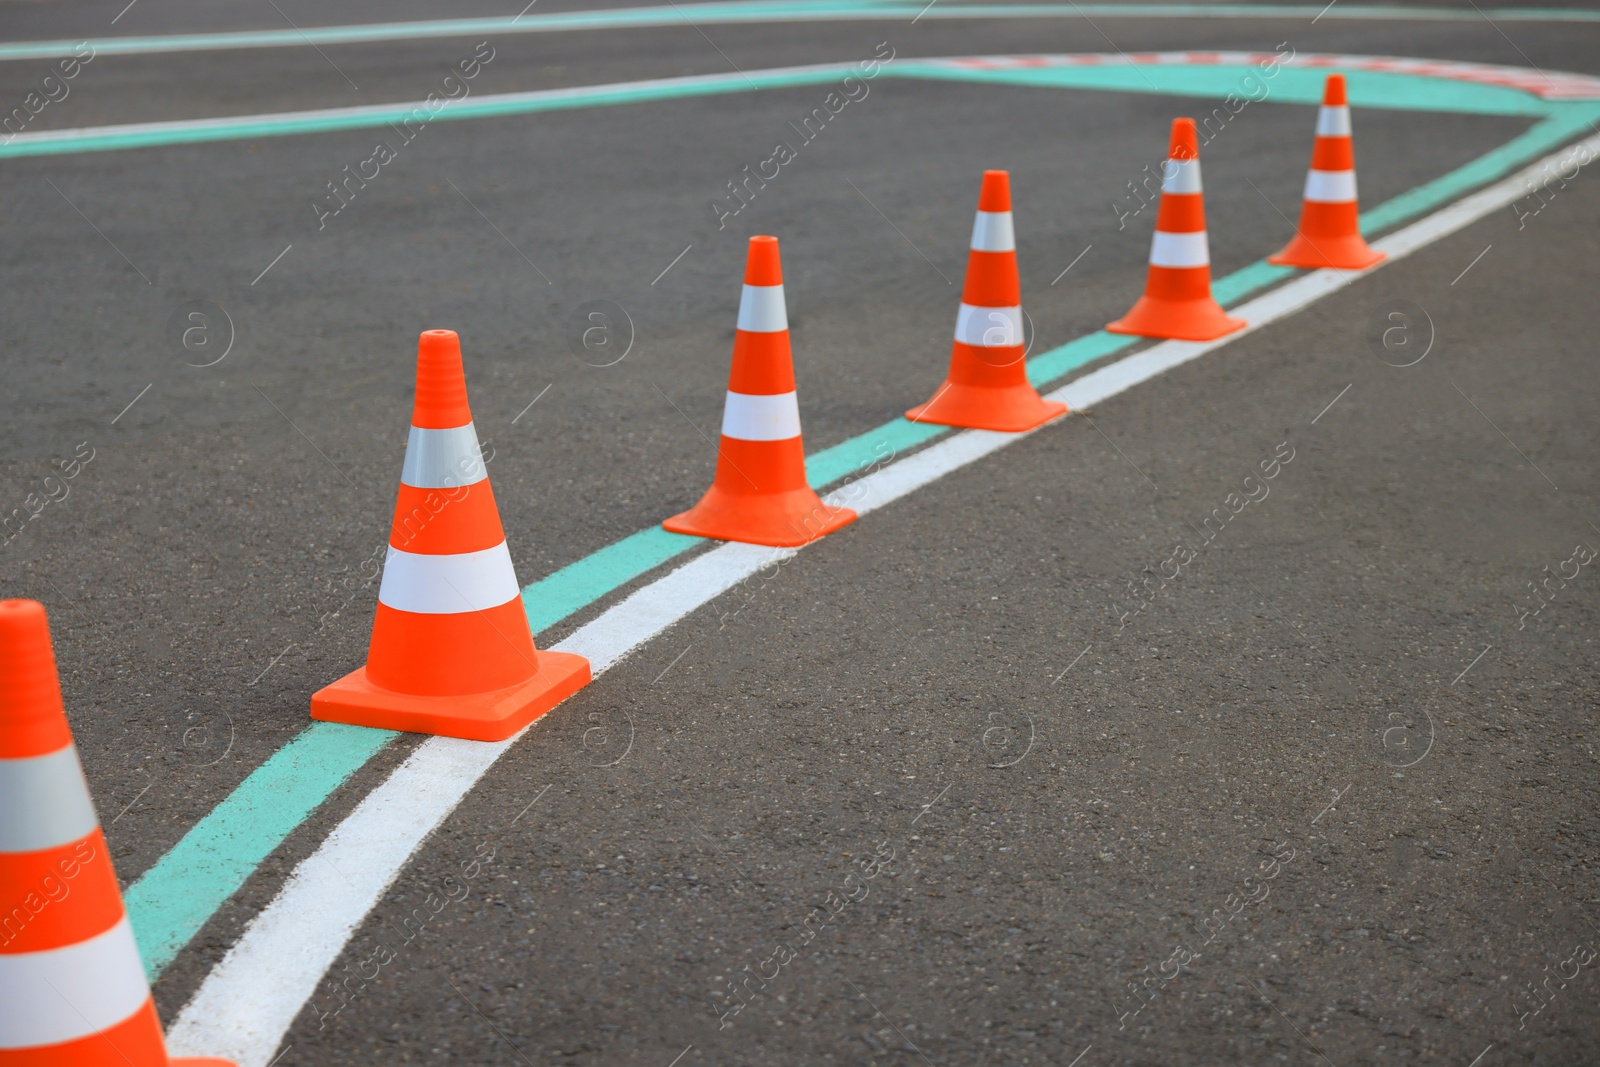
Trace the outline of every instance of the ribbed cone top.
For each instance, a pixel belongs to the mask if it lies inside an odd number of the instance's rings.
[[[1191,118],[1178,118],[1173,121],[1169,151],[1169,159],[1182,161],[1198,159],[1198,142],[1195,121]]]
[[[416,387],[412,425],[426,429],[447,429],[465,425],[471,421],[458,334],[449,330],[429,330],[422,333],[419,340]]]
[[[1008,170],[985,170],[977,210],[985,212],[1008,212],[1012,210]]]
[[[749,243],[744,284],[755,286],[770,286],[782,284],[782,274],[778,239],[774,236],[758,235],[750,238]]]
[[[1323,106],[1342,106],[1347,104],[1346,80],[1343,74],[1334,73],[1327,77],[1323,101]]]
[[[57,751],[73,742],[64,711],[45,609],[39,602],[25,599],[0,600],[0,758],[14,759],[38,756]]]

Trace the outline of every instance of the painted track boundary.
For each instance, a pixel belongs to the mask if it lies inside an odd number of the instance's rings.
[[[19,42],[0,45],[0,62],[29,59],[45,60],[68,57],[85,42],[99,55],[128,55],[385,42],[497,34],[524,34],[673,26],[751,24],[786,22],[995,19],[1000,18],[1157,19],[1191,18],[1374,21],[1600,23],[1600,12],[1581,9],[1547,8],[1456,8],[1391,5],[1203,4],[1199,3],[928,5],[902,0],[755,0],[751,2],[685,3],[666,8],[625,8],[531,16],[450,19],[313,27],[296,30],[255,30]]]
[[[174,1054],[228,1055],[244,1067],[265,1067],[325,972],[418,847],[521,734],[492,745],[441,738],[427,740],[308,857],[215,968],[180,1015],[168,1038]],[[1389,258],[1361,272],[1321,270],[1301,276],[1233,310],[1251,322],[1245,330],[1211,342],[1162,342],[1075,380],[1049,394],[1076,409],[1092,406],[1258,331],[1514,202],[1525,194],[1526,183],[1561,161],[1557,152],[1374,243]],[[590,656],[597,675],[735,584],[795,552],[729,543],[692,560],[623,600],[555,647]],[[850,504],[863,516],[1042,429],[1019,434],[964,430],[829,495],[829,502]],[[1581,142],[1589,152],[1600,151],[1600,134]]]

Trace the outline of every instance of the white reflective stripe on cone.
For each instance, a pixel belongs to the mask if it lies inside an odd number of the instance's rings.
[[[507,545],[503,542],[489,549],[459,554],[420,554],[389,547],[379,594],[379,602],[398,610],[424,614],[453,614],[484,610],[502,605],[521,595]]]
[[[1315,131],[1316,135],[1329,137],[1348,136],[1352,135],[1351,116],[1349,106],[1329,106],[1325,105],[1320,107]]]
[[[783,285],[763,286],[747,285],[743,287],[736,328],[748,332],[780,332],[788,329]]]
[[[140,1010],[150,997],[143,965],[126,915],[106,932],[62,949],[0,955],[0,1050],[28,1049],[72,1041],[101,1032],[123,1022]]]
[[[1304,192],[1304,199],[1309,201],[1337,203],[1351,202],[1357,200],[1356,177],[1354,170],[1326,171],[1313,169],[1308,171]]]
[[[1203,192],[1199,159],[1176,160],[1170,158],[1164,163],[1162,193],[1194,194]]]
[[[960,306],[954,336],[957,341],[980,347],[1006,347],[1025,344],[1021,306],[1003,307],[984,307],[968,305],[963,302]]]
[[[401,483],[416,488],[449,488],[473,484],[486,478],[486,471],[474,425],[470,422],[463,426],[445,429],[411,428],[401,476]]]
[[[98,821],[74,746],[69,743],[65,748],[43,756],[14,759],[0,759],[0,853],[21,853],[61,847],[79,841],[95,829]]]
[[[1209,265],[1208,245],[1206,231],[1176,233],[1157,230],[1153,236],[1150,265],[1175,268],[1191,268]]]
[[[1012,212],[988,212],[979,210],[976,214],[970,247],[974,251],[999,252],[1015,251],[1014,226]]]
[[[721,431],[722,435],[733,439],[753,441],[774,441],[791,439],[802,434],[796,392],[772,395],[745,394],[729,391],[727,395]]]

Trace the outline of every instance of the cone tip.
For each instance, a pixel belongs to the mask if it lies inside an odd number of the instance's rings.
[[[0,758],[24,758],[52,753],[72,742],[64,711],[46,612],[38,601],[23,599],[0,600]]]
[[[757,235],[750,238],[749,243],[744,284],[758,286],[770,286],[782,284],[781,262],[778,238],[770,235]]]
[[[1180,160],[1198,159],[1198,142],[1195,121],[1187,117],[1174,119],[1172,126],[1169,154],[1169,159]]]
[[[1328,76],[1325,85],[1323,104],[1327,106],[1342,106],[1347,105],[1347,97],[1345,76],[1341,73],[1335,73]]]
[[[459,339],[455,331],[440,329],[423,331],[419,339],[416,388],[412,425],[419,428],[444,429],[466,425],[471,419],[467,398]]]
[[[978,211],[991,212],[1008,212],[1012,210],[1009,182],[1009,172],[1005,170],[985,170],[983,177],[978,207]]]

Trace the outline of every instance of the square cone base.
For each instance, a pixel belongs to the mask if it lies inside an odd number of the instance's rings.
[[[1067,413],[1067,404],[1045,400],[1031,386],[995,387],[950,384],[940,390],[932,400],[907,411],[904,417],[913,422],[1004,432],[1020,432],[1032,429]]]
[[[1387,254],[1372,249],[1359,234],[1311,239],[1298,233],[1281,251],[1267,258],[1268,263],[1310,269],[1330,268],[1352,270],[1365,269],[1385,259]]]
[[[714,485],[694,508],[666,519],[662,524],[666,531],[724,541],[731,541],[774,547],[801,547],[849,524],[858,517],[850,508],[826,506],[812,489],[804,488],[755,496],[728,493]]]
[[[238,1067],[234,1062],[219,1058],[205,1057],[184,1057],[169,1059],[169,1067]]]
[[[588,659],[575,654],[541,650],[536,653],[539,670],[533,678],[508,688],[478,693],[442,696],[407,694],[381,688],[368,681],[365,666],[314,694],[311,700],[311,717],[316,720],[485,741],[498,741],[506,739],[592,681]],[[210,1067],[209,1061],[195,1061],[195,1067]]]
[[[1146,295],[1140,298],[1125,316],[1105,326],[1107,332],[1163,339],[1198,341],[1212,340],[1244,328],[1247,324],[1246,320],[1229,317],[1215,300],[1208,298],[1188,300],[1167,300]]]

